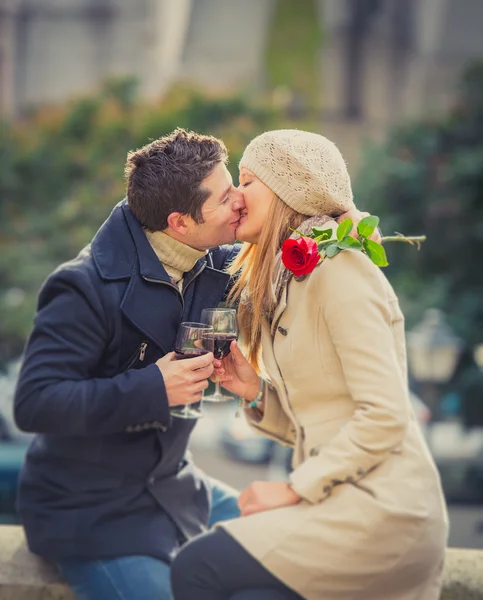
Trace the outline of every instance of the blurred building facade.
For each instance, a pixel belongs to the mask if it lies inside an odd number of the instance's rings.
[[[60,101],[72,95],[93,91],[104,77],[111,75],[134,75],[140,80],[142,95],[148,96],[159,92],[178,64],[183,49],[191,2],[186,0],[135,0],[19,0],[0,0],[0,72],[1,106],[4,113],[15,114],[36,105]]]
[[[139,79],[142,96],[149,97],[159,95],[173,79],[182,78],[198,83],[219,87],[232,87],[259,79],[263,61],[263,42],[274,0],[135,0],[4,0],[0,0],[0,113],[13,116],[32,106],[61,101],[69,96],[94,90],[103,78],[112,75],[134,75]],[[243,23],[249,14],[250,33]]]
[[[349,120],[363,120],[388,122],[445,105],[452,91],[457,74],[468,60],[483,58],[483,37],[480,32],[483,21],[483,2],[479,0],[319,0],[321,20],[325,30],[325,45],[322,57],[323,89],[324,105],[329,112],[338,113]]]
[[[173,80],[183,79],[213,88],[248,87],[263,90],[265,49],[276,0],[115,0],[0,0],[0,114],[14,116],[33,106],[61,101],[70,96],[95,90],[107,75],[133,75],[137,77],[143,97],[157,97]],[[442,104],[458,69],[469,59],[483,56],[483,38],[481,31],[483,4],[482,0],[316,0],[324,35],[324,46],[321,51],[321,95],[325,109],[349,119],[389,120],[420,111],[423,106]]]

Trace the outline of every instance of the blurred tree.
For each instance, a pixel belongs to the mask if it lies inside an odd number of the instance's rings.
[[[283,103],[291,118],[299,119],[321,106],[320,93],[321,88],[320,69],[320,54],[322,42],[322,33],[317,12],[317,0],[276,0],[274,16],[270,28],[267,51],[267,80],[268,90],[275,93],[275,102],[283,95]]]
[[[272,124],[273,112],[235,95],[210,97],[190,88],[177,87],[156,104],[142,104],[137,98],[135,81],[131,78],[109,79],[98,96],[77,99],[67,105],[43,110],[15,124],[0,123],[0,363],[20,354],[31,327],[38,290],[46,275],[60,263],[75,256],[90,239],[116,203],[124,197],[123,170],[127,152],[171,131],[179,126],[216,135],[224,139],[230,151],[231,161],[229,166],[236,182],[238,161],[245,146],[250,139]]]
[[[389,6],[389,38],[388,43],[389,47],[388,58],[388,93],[387,97],[388,107],[388,112],[393,122],[401,117],[404,107],[405,88],[408,83],[408,70],[415,43],[416,17],[416,7],[415,0],[406,0],[402,3],[394,0]]]
[[[346,0],[346,23],[344,37],[344,73],[341,111],[344,117],[349,120],[362,120],[365,116],[365,86],[367,82],[366,71],[369,47],[376,21],[380,19],[384,23],[386,52],[384,58],[386,75],[388,79],[387,110],[393,120],[399,117],[404,106],[404,88],[406,84],[408,63],[414,43],[413,34],[415,27],[415,0],[407,0],[401,2],[397,0]]]
[[[483,372],[475,366],[471,368],[467,369],[459,382],[459,386],[461,391],[462,403],[462,410],[463,422],[467,428],[478,426],[483,428]]]
[[[383,0],[346,0],[347,8],[347,24],[345,38],[344,52],[345,60],[344,99],[343,114],[348,119],[357,120],[363,118],[363,90],[366,44],[370,26],[375,15],[379,10]]]
[[[454,331],[464,339],[470,348],[483,341],[483,270],[480,265],[483,254],[483,63],[473,63],[463,72],[454,102],[446,114],[417,120],[394,128],[382,145],[369,147],[355,183],[355,195],[359,204],[365,209],[381,216],[383,229],[389,233],[393,231],[415,234],[427,234],[428,238],[419,253],[405,247],[392,244],[388,251],[389,263],[388,274],[402,300],[409,326],[417,321],[426,307],[434,306],[444,310]],[[466,376],[464,370],[459,375],[461,382]]]

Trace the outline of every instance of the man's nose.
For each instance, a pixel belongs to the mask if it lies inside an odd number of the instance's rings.
[[[245,203],[244,196],[240,189],[236,188],[235,187],[234,199],[232,205],[232,209],[235,211],[241,211],[244,207],[245,209]]]

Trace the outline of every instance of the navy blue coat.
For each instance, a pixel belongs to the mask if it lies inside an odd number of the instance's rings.
[[[15,396],[15,418],[20,429],[37,433],[29,449],[20,479],[18,507],[31,550],[51,560],[74,558],[92,559],[137,554],[149,555],[169,561],[181,543],[205,529],[210,510],[209,482],[187,456],[187,443],[195,421],[171,418],[163,378],[154,362],[172,349],[180,322],[199,320],[202,307],[216,307],[224,297],[230,277],[222,272],[237,250],[229,246],[214,249],[186,274],[182,296],[174,286],[149,244],[140,225],[124,201],[117,206],[91,242],[77,258],[59,267],[45,282],[40,292],[34,328],[28,342]]]

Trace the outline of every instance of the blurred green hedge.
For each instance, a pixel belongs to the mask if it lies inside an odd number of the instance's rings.
[[[416,235],[426,233],[427,239],[419,253],[402,244],[392,244],[387,248],[390,265],[386,272],[402,297],[406,314],[410,323],[419,318],[425,307],[439,307],[448,315],[453,327],[472,346],[483,341],[483,63],[473,63],[463,72],[452,106],[443,114],[426,117],[398,125],[390,131],[385,142],[366,147],[360,171],[354,186],[357,202],[361,207],[380,216],[384,233],[391,234],[394,230]]]
[[[237,163],[246,144],[251,138],[274,124],[275,114],[272,110],[256,104],[241,95],[210,96],[186,87],[176,87],[159,102],[148,104],[137,101],[135,80],[130,79],[113,79],[106,82],[98,96],[77,99],[61,107],[43,109],[14,123],[0,123],[0,363],[19,354],[32,325],[37,292],[46,275],[60,263],[74,256],[88,242],[114,206],[124,195],[123,171],[127,152],[179,127],[216,135],[223,139],[230,151],[230,168],[237,182]]]
[[[455,390],[462,396],[466,424],[483,424],[483,372],[475,366],[472,353],[475,346],[483,341],[483,62],[469,64],[461,76],[452,105],[444,114],[434,115],[398,125],[390,132],[384,142],[366,148],[360,172],[354,187],[359,206],[380,216],[383,230],[387,235],[397,230],[407,234],[427,234],[427,239],[419,253],[403,244],[391,244],[387,249],[390,265],[386,272],[400,297],[408,328],[420,319],[425,308],[436,307],[444,310],[453,329],[466,342],[462,360],[448,388]]]

